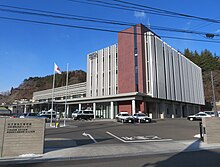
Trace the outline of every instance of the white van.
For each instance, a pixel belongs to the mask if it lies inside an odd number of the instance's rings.
[[[90,120],[94,118],[94,114],[92,110],[80,110],[82,111],[77,111],[72,114],[74,120],[78,120],[82,119],[87,120],[89,119]]]

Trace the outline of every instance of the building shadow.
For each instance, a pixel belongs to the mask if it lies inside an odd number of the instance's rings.
[[[199,139],[193,143],[184,150],[181,152],[176,154],[165,160],[153,163],[147,163],[142,166],[143,167],[186,167],[198,167],[196,166],[203,167],[219,167],[220,165],[220,154],[213,150],[204,150],[200,149],[200,143],[203,142]]]
[[[90,139],[80,139],[74,140],[70,139],[66,140],[65,138],[65,140],[61,140],[57,139],[58,140],[46,140],[44,144],[44,153],[45,153],[58,150],[64,149],[66,148],[77,147],[85,145],[94,144],[94,142]],[[104,138],[100,139],[96,139],[96,140],[98,143],[101,142],[113,139],[111,138]]]

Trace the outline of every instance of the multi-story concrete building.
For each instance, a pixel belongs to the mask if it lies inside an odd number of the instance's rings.
[[[118,44],[113,45],[103,49],[94,52],[87,55],[87,79],[86,83],[82,83],[80,87],[76,85],[69,86],[67,98],[68,109],[74,110],[75,108],[92,107],[97,116],[105,118],[113,118],[119,111],[126,111],[133,115],[136,112],[141,111],[146,113],[153,118],[178,117],[184,117],[188,115],[199,111],[201,105],[204,105],[204,98],[202,76],[201,68],[189,60],[183,55],[164,42],[155,34],[150,30],[141,24],[139,24],[118,33]],[[52,90],[46,90],[39,92],[35,92],[33,98],[37,102],[44,101],[50,99]],[[62,88],[55,88],[55,102],[62,105],[66,96],[66,89]]]

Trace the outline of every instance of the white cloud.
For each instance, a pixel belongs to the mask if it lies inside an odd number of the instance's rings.
[[[136,18],[141,18],[141,19],[146,17],[146,13],[137,11],[136,12],[135,10],[134,15]]]
[[[220,29],[216,31],[216,33],[220,33]]]
[[[190,26],[191,25],[191,21],[187,22],[186,24]]]

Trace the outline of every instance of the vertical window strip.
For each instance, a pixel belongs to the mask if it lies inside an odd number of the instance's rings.
[[[137,33],[136,26],[134,26],[134,52],[135,66],[135,89],[138,93],[138,58],[137,43]]]

